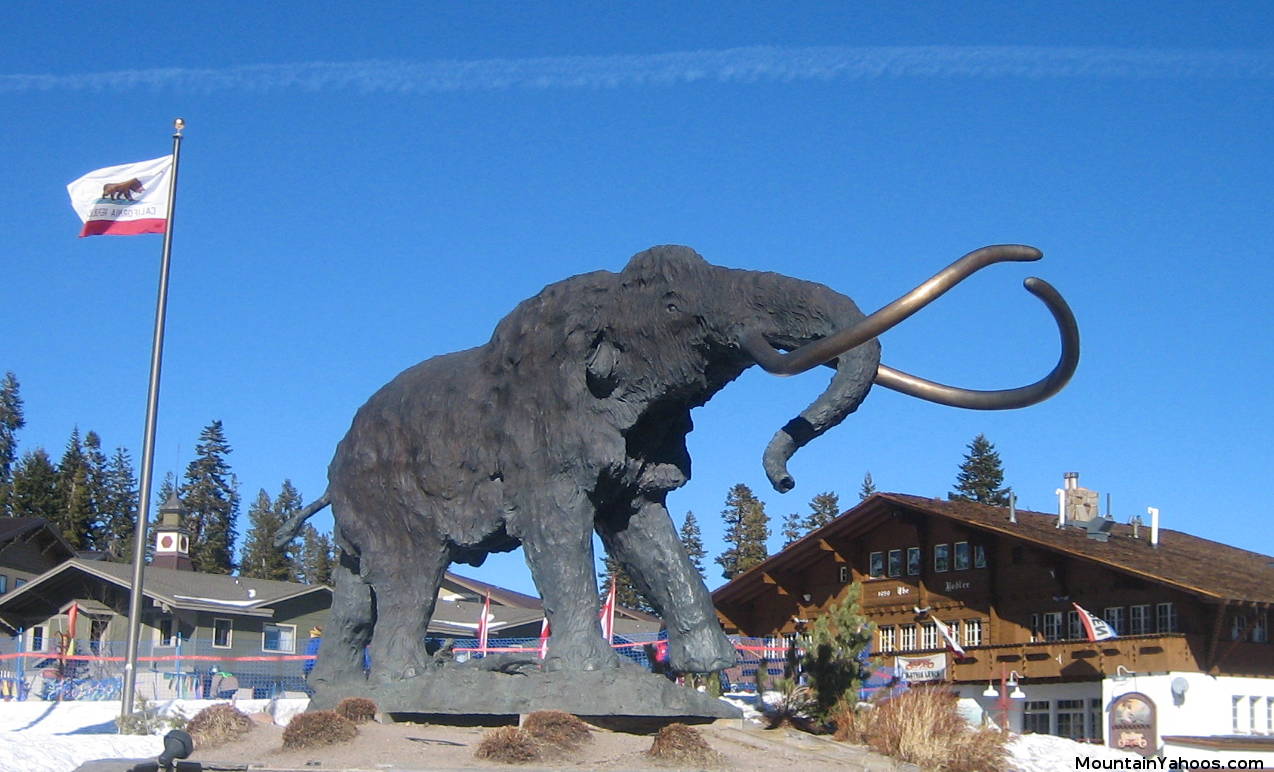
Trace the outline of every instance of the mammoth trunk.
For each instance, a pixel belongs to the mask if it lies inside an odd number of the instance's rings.
[[[772,486],[779,492],[786,492],[796,485],[786,465],[795,451],[843,420],[858,408],[873,384],[880,359],[880,344],[873,338],[843,353],[827,365],[835,367],[835,373],[828,387],[807,408],[776,432],[763,454],[763,467]],[[790,332],[766,336],[772,345],[790,350],[853,325],[862,320],[863,315],[852,301],[822,285],[800,282],[802,319],[797,320],[808,327],[797,334]]]

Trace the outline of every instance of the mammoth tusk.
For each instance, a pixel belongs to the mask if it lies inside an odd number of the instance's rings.
[[[1055,367],[1043,378],[1030,385],[1012,389],[979,391],[948,386],[916,377],[883,365],[878,366],[875,383],[890,389],[929,401],[955,407],[984,410],[1016,409],[1044,401],[1062,389],[1076,370],[1079,358],[1079,333],[1073,313],[1056,289],[1042,279],[1032,277],[1025,280],[1024,285],[1027,290],[1041,299],[1053,315],[1061,336],[1062,351]]]
[[[995,263],[1010,261],[1035,261],[1043,256],[1037,248],[1023,245],[993,245],[974,250],[956,261],[910,292],[850,327],[784,354],[769,344],[760,332],[747,331],[740,340],[741,347],[767,372],[780,375],[794,375],[828,362],[843,353],[879,335],[915,313],[978,270]],[[905,375],[891,370],[895,375]]]

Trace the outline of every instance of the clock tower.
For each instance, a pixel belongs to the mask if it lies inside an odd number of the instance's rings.
[[[153,557],[151,564],[154,567],[193,571],[193,565],[189,556],[190,540],[189,532],[182,526],[181,521],[184,511],[174,491],[159,511],[161,521],[153,527],[155,536]]]

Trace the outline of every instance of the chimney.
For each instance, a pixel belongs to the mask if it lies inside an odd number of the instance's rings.
[[[1075,472],[1064,473],[1064,488],[1058,490],[1059,500],[1059,528],[1069,523],[1081,527],[1099,517],[1098,505],[1099,499],[1097,492],[1079,486],[1079,473]]]
[[[1157,548],[1159,541],[1159,508],[1148,507],[1147,511],[1151,518],[1150,546]]]

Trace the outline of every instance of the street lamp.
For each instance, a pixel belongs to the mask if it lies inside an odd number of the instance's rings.
[[[1012,700],[1020,700],[1025,699],[1025,693],[1020,689],[1019,679],[1023,677],[1014,670],[1010,671],[1006,674],[1002,664],[1000,684],[998,690],[988,680],[988,688],[981,693],[985,697],[997,697],[997,708],[1001,716],[1001,731],[1008,731],[1009,713]]]

